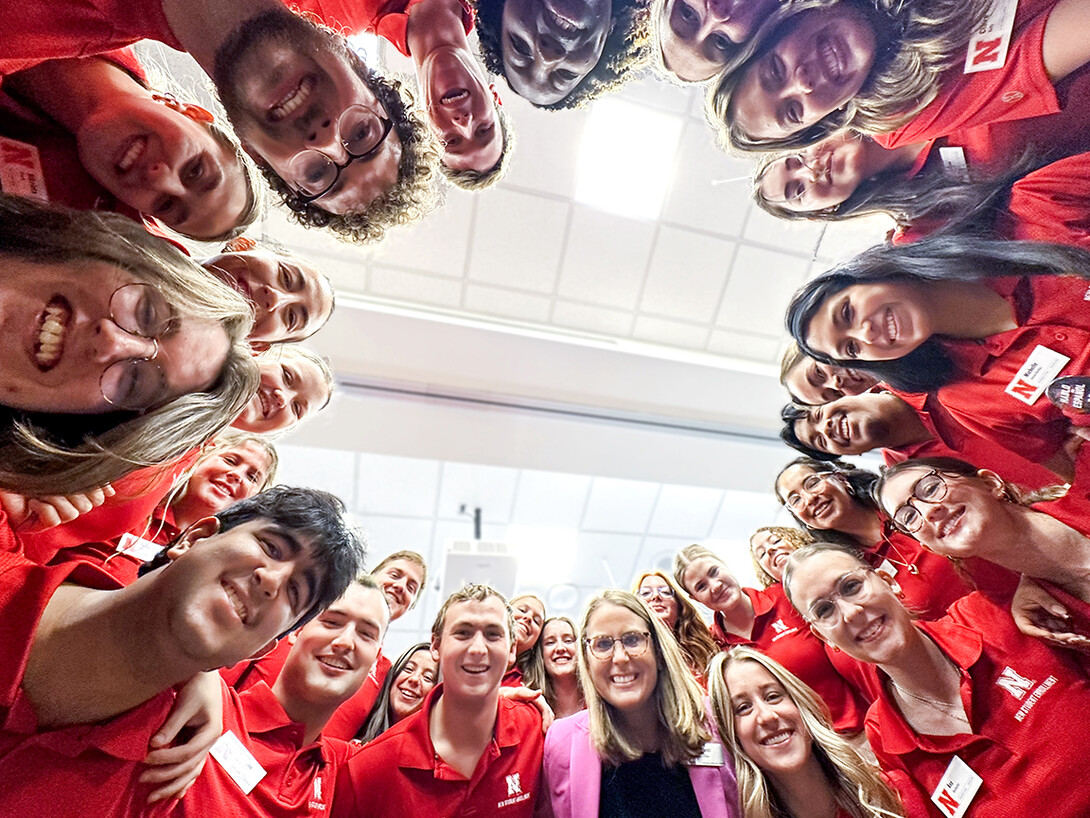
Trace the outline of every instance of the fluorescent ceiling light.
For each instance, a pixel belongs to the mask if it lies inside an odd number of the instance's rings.
[[[375,34],[363,33],[348,35],[347,40],[352,48],[364,61],[367,66],[373,69],[381,68],[382,60],[379,38]]]
[[[594,103],[588,116],[580,149],[575,198],[579,202],[627,217],[657,220],[673,176],[674,164],[683,124],[681,117],[616,98],[608,98]]]
[[[547,586],[563,582],[570,582],[578,551],[578,534],[576,530],[558,527],[509,525],[503,540],[515,546],[518,562],[519,586]]]

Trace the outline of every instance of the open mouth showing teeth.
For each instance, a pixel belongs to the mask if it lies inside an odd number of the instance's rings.
[[[841,81],[843,73],[843,68],[838,50],[828,37],[822,39],[819,47],[819,51],[824,69],[827,76],[835,82]]]
[[[290,116],[302,106],[308,99],[315,86],[316,82],[312,76],[307,75],[302,78],[299,83],[272,106],[268,113],[268,118],[275,123]]]
[[[887,334],[887,339],[890,344],[894,343],[898,337],[897,332],[897,326],[896,321],[891,309],[887,309],[885,322]]]
[[[420,694],[414,691],[402,688],[398,688],[399,695],[404,699],[410,701],[415,701],[422,698]]]
[[[220,481],[210,481],[210,484],[213,489],[224,497],[233,497],[233,492],[231,486]]]
[[[260,405],[262,417],[266,419],[272,414],[273,408],[267,390],[262,388],[258,391],[257,395]]]
[[[66,299],[58,295],[53,297],[46,305],[39,318],[37,335],[34,345],[34,359],[37,366],[43,372],[50,370],[58,364],[63,353],[66,331],[72,315],[71,305]]]
[[[860,642],[865,642],[870,640],[877,636],[881,630],[884,622],[884,618],[879,618],[865,628],[855,636],[855,641]]]
[[[850,431],[847,416],[842,414],[837,425],[837,433],[841,443],[846,444],[850,442]]]
[[[132,139],[128,147],[117,162],[115,167],[119,174],[123,174],[128,173],[143,154],[147,146],[147,137],[143,136],[139,136]]]
[[[246,606],[233,588],[227,584],[223,584],[224,592],[234,608],[236,614],[244,626],[248,620],[248,612]]]
[[[559,30],[569,33],[574,33],[580,30],[581,26],[575,21],[563,15],[546,5],[543,7],[549,15],[551,20]]]
[[[783,730],[760,740],[760,744],[764,746],[775,746],[784,744],[791,738],[793,731],[787,730]]]
[[[319,657],[319,662],[324,665],[339,670],[351,670],[351,665],[345,658],[336,656],[326,656],[324,657]]]
[[[956,530],[959,526],[965,511],[964,506],[955,512],[940,528],[938,534],[939,538],[944,538]]]
[[[489,666],[474,667],[476,666],[463,666],[463,671],[467,673],[477,675],[489,672]]]
[[[443,105],[455,105],[469,98],[469,90],[462,88],[447,91],[441,98],[439,102]]]

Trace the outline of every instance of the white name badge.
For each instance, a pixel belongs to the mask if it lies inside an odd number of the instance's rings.
[[[1024,364],[1005,389],[1007,394],[1028,405],[1034,404],[1041,396],[1049,384],[1070,360],[1067,356],[1038,344]]]
[[[1005,65],[1018,4],[1018,0],[992,0],[986,18],[969,41],[964,70],[966,74],[998,69]]]
[[[970,178],[964,151],[962,147],[939,147],[939,154],[945,173],[950,179],[962,182],[969,182]]]
[[[953,818],[963,818],[982,782],[982,778],[973,771],[965,762],[955,755],[948,766],[931,798],[943,815]]]
[[[49,202],[37,147],[20,141],[0,136],[0,190],[6,193],[23,197],[36,199],[42,202]]]
[[[248,795],[267,773],[232,731],[227,730],[216,742],[208,752],[218,762],[244,793]]]
[[[116,549],[117,553],[123,553],[141,561],[146,562],[153,559],[164,547],[152,541],[135,536],[130,533],[126,533],[120,539]]]
[[[712,742],[709,742],[704,745],[701,755],[689,762],[689,766],[714,767],[722,767],[724,764],[724,752],[721,744]]]
[[[892,578],[896,577],[899,569],[887,558],[882,561],[877,570],[885,572]]]

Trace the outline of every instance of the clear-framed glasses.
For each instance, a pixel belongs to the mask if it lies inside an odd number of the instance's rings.
[[[825,473],[816,472],[808,475],[802,480],[801,489],[809,495],[813,496],[818,490],[829,474]],[[797,492],[793,492],[787,496],[785,502],[788,508],[794,511],[799,509],[803,504],[803,496]]]
[[[623,634],[619,637],[613,637],[604,635],[586,638],[585,642],[591,655],[600,660],[607,660],[613,657],[616,643],[620,644],[629,658],[635,658],[646,652],[650,639],[650,632],[643,632],[631,631]]]
[[[658,597],[665,600],[675,598],[675,593],[673,589],[668,586],[662,586],[660,587],[641,587],[637,592],[637,596],[646,601]]]
[[[937,470],[932,470],[917,480],[913,486],[909,499],[895,510],[892,518],[895,525],[903,531],[910,534],[919,531],[923,524],[924,516],[913,504],[913,499],[930,504],[940,503],[945,497],[949,488],[941,475]]]
[[[124,409],[142,411],[154,405],[165,391],[166,383],[165,373],[155,359],[159,351],[158,338],[170,331],[175,323],[175,313],[155,286],[143,283],[130,283],[117,288],[111,296],[109,304],[110,320],[124,332],[153,341],[153,352],[151,356],[117,361],[106,368],[100,378],[100,390],[103,397],[109,404]]]
[[[393,127],[392,121],[361,105],[352,105],[345,109],[337,121],[337,136],[349,157],[344,163],[339,163],[319,150],[308,148],[297,153],[288,163],[289,181],[293,188],[302,195],[303,201],[309,203],[328,193],[335,185],[343,170],[354,162],[370,160],[377,154]]]
[[[871,572],[862,569],[844,574],[837,583],[836,587],[829,596],[818,599],[811,604],[805,616],[806,620],[816,625],[827,627],[834,625],[842,618],[841,609],[837,602],[843,600],[854,602],[861,602],[869,597],[868,579]]]

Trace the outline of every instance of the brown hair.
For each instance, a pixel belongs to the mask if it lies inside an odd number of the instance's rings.
[[[403,560],[413,563],[421,568],[421,578],[420,587],[416,596],[409,610],[415,607],[421,596],[423,591],[427,584],[428,569],[425,561],[422,555],[415,551],[409,550],[400,550],[392,553],[382,559],[370,573],[374,574],[381,570],[390,563],[397,560]]]
[[[516,136],[512,119],[497,103],[495,108],[502,136],[502,147],[500,157],[492,167],[484,171],[469,169],[454,169],[441,162],[439,170],[449,183],[463,190],[478,192],[492,187],[502,180],[508,172],[516,144]]]
[[[448,611],[453,605],[470,601],[483,602],[490,598],[495,598],[501,601],[506,612],[506,623],[508,638],[508,644],[513,644],[515,627],[512,609],[506,598],[497,589],[485,584],[467,584],[449,596],[441,606],[433,623],[431,633],[433,645],[439,645],[445,624],[445,618]]]
[[[701,617],[694,604],[675,580],[661,570],[644,571],[633,584],[633,593],[637,594],[644,579],[650,576],[656,576],[665,581],[674,593],[678,611],[677,620],[672,632],[693,673],[698,676],[703,676],[712,657],[719,652],[719,647],[712,637],[708,627]]]

